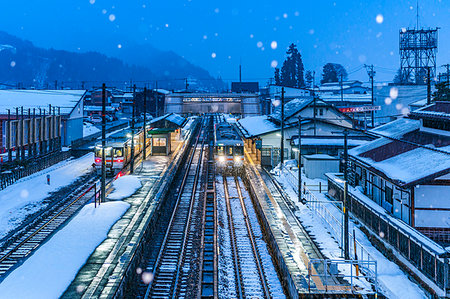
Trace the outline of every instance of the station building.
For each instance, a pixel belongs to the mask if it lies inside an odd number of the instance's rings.
[[[147,136],[151,141],[151,147],[150,151],[151,155],[169,155],[172,151],[172,144],[175,140],[179,140],[181,137],[181,129],[187,120],[180,115],[174,113],[170,113],[154,119],[149,122],[149,126],[147,129]]]
[[[40,117],[44,115],[49,115],[49,110],[51,107],[53,113],[61,116],[60,133],[62,146],[70,146],[72,141],[83,137],[83,99],[85,95],[85,90],[0,90],[0,127],[2,134],[0,141],[0,150],[4,153],[6,144],[6,123],[8,119],[13,120],[29,119],[35,117]],[[26,131],[24,134],[24,140],[28,140]]]
[[[165,113],[175,113],[183,115],[198,115],[208,113],[220,113],[237,115],[243,117],[261,115],[261,108],[258,94],[254,93],[171,93],[166,95],[164,109]]]

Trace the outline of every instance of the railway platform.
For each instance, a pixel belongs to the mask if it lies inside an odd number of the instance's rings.
[[[135,257],[140,255],[140,245],[152,226],[151,222],[157,212],[161,202],[171,183],[189,142],[180,142],[174,144],[175,151],[170,156],[151,156],[136,167],[133,175],[138,176],[141,181],[142,187],[131,196],[122,200],[130,204],[130,208],[113,226],[109,232],[107,237],[96,249],[91,255],[62,296],[64,298],[112,298],[122,293],[127,276],[136,275]]]
[[[254,200],[254,204],[258,213],[270,247],[275,260],[285,288],[290,298],[308,297],[324,293],[326,287],[328,291],[338,291],[335,294],[345,291],[338,281],[335,283],[325,285],[317,274],[313,271],[312,275],[308,275],[308,266],[311,261],[316,260],[321,260],[324,258],[318,248],[293,213],[289,202],[284,199],[282,194],[265,171],[260,166],[255,164],[251,156],[246,152],[247,167],[246,168],[245,178],[252,194]]]

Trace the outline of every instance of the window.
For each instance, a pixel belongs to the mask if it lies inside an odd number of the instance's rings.
[[[243,147],[241,146],[236,146],[235,149],[235,155],[239,156],[243,155]]]
[[[224,146],[217,146],[217,154],[220,155],[224,155]]]
[[[232,154],[233,156],[233,146],[228,146],[226,147],[227,153],[227,155],[231,156]]]
[[[153,138],[153,146],[166,146],[166,138]]]
[[[122,148],[115,148],[114,151],[114,157],[122,157],[123,155],[123,153]]]
[[[320,110],[319,108],[319,115],[322,116],[323,116],[324,112],[322,107]]]

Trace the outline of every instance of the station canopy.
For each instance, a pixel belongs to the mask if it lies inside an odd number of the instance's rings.
[[[178,114],[174,113],[170,113],[153,119],[149,122],[149,124],[152,128],[165,129],[170,129],[174,130],[177,129],[185,124],[186,120],[187,119]]]

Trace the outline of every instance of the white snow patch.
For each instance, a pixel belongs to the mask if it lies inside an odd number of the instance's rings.
[[[124,176],[120,177],[114,181],[112,187],[113,185],[114,191],[110,194],[108,195],[108,199],[118,200],[126,198],[134,194],[138,189],[142,187],[141,181],[140,180],[137,176],[127,175],[128,176]]]
[[[17,226],[29,215],[43,208],[43,200],[59,189],[72,183],[81,176],[92,170],[92,165],[94,158],[92,152],[78,159],[63,161],[53,166],[22,179],[0,191],[0,239],[4,237],[8,232]],[[47,175],[50,175],[50,185],[47,184]]]
[[[124,202],[105,202],[95,209],[93,204],[86,205],[63,229],[58,232],[22,265],[10,274],[0,285],[0,298],[56,298],[62,295],[75,277],[77,273],[95,249],[107,236],[108,232],[112,226],[125,212],[129,208],[129,204]]]

